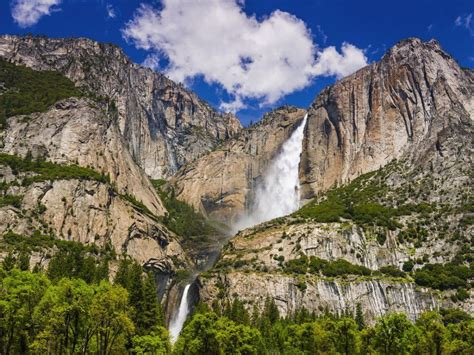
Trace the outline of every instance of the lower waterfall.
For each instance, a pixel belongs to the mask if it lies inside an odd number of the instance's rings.
[[[283,144],[280,152],[271,163],[262,180],[257,186],[254,199],[249,211],[236,222],[233,227],[235,231],[241,230],[269,220],[289,214],[299,209],[300,203],[299,164],[302,151],[302,143],[304,136],[304,130],[307,119],[307,113],[304,118],[297,128],[291,135],[289,139]]]
[[[169,330],[171,341],[174,345],[182,329],[187,317],[189,310],[188,294],[191,284],[187,284],[184,288],[179,307],[178,312],[175,316],[170,323]]]

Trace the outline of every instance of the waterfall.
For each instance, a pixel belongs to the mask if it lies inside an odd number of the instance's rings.
[[[234,228],[236,231],[247,228],[266,221],[289,214],[299,209],[300,203],[299,164],[302,151],[302,143],[304,136],[304,130],[307,119],[307,113],[303,120],[287,141],[283,144],[280,152],[271,163],[262,180],[257,186],[254,200],[248,212],[235,223]]]
[[[187,284],[184,288],[179,307],[178,312],[175,316],[170,323],[169,330],[171,341],[174,345],[183,327],[185,321],[189,312],[188,293],[191,284]]]

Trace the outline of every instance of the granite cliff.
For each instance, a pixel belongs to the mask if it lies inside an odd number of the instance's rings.
[[[460,67],[434,40],[407,39],[395,45],[378,61],[324,89],[307,110],[285,106],[267,113],[260,122],[243,130],[234,115],[220,114],[189,91],[160,74],[132,63],[119,48],[85,39],[54,39],[1,35],[0,58],[9,65],[22,64],[36,73],[60,72],[71,80],[70,94],[54,99],[44,109],[6,115],[0,110],[0,232],[5,251],[24,237],[36,246],[46,235],[112,250],[116,255],[125,254],[157,272],[160,295],[168,295],[167,319],[176,307],[184,285],[169,288],[173,275],[189,283],[194,271],[208,269],[226,240],[223,236],[173,233],[181,229],[187,221],[166,208],[166,204],[178,206],[191,217],[193,208],[183,207],[177,199],[185,201],[210,219],[231,223],[248,210],[272,160],[307,114],[298,169],[304,206],[294,213],[239,232],[224,248],[215,266],[201,274],[191,288],[192,300],[223,304],[237,298],[260,307],[271,296],[283,315],[303,307],[317,313],[353,311],[359,303],[369,322],[389,311],[405,311],[413,320],[424,310],[456,306],[473,314],[473,199],[474,71]],[[32,264],[46,265],[54,246],[34,252]],[[20,89],[0,83],[0,95],[22,93]],[[149,179],[168,178],[166,184]]]
[[[16,63],[20,63],[37,70],[52,70],[60,72],[69,78],[79,87],[99,97],[104,97],[113,102],[117,110],[117,124],[132,156],[138,165],[152,178],[166,178],[171,176],[183,165],[210,151],[220,142],[235,135],[241,128],[240,122],[232,115],[219,113],[193,93],[161,74],[133,63],[117,46],[96,42],[85,38],[71,39],[52,39],[44,37],[18,36],[5,35],[0,37],[0,57]]]
[[[361,69],[352,75],[323,90],[309,108],[307,132],[305,136],[300,174],[305,197],[312,197],[319,191],[323,191],[337,183],[344,183],[364,173],[378,169],[392,160],[403,156],[414,163],[423,161],[423,156],[426,152],[442,146],[440,140],[452,126],[472,125],[474,106],[474,74],[472,70],[461,68],[451,56],[442,50],[438,42],[434,40],[423,42],[419,39],[409,39],[400,42],[388,51],[380,61]]]
[[[2,203],[0,210],[0,234],[5,235],[11,233],[27,236],[35,243],[35,234],[52,235],[60,239],[80,242],[86,245],[112,249],[116,255],[126,254],[140,263],[151,267],[167,281],[179,267],[192,265],[180,243],[181,239],[165,227],[159,218],[167,211],[146,175],[134,162],[114,121],[113,117],[88,98],[71,98],[59,102],[45,112],[12,117],[7,120],[8,128],[0,131],[0,160],[3,202],[14,199],[15,203]],[[55,249],[47,248],[34,253],[30,266],[46,266]]]

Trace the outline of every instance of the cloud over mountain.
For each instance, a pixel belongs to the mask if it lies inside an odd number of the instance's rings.
[[[305,23],[289,13],[277,10],[261,20],[242,11],[243,2],[234,0],[162,0],[160,9],[142,4],[137,10],[133,19],[126,24],[123,30],[124,37],[135,46],[150,51],[147,64],[159,63],[158,58],[167,58],[168,64],[164,70],[173,80],[184,81],[200,76],[209,84],[220,84],[233,98],[231,102],[221,103],[221,109],[235,111],[245,107],[245,99],[258,99],[262,105],[273,104],[285,95],[308,86],[315,77],[333,75],[340,77],[347,75],[367,64],[367,60],[362,50],[345,42],[340,53],[333,46],[322,49],[318,47]]]

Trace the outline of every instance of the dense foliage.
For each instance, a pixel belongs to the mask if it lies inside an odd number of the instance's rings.
[[[397,206],[388,206],[382,203],[377,199],[381,196],[384,196],[388,188],[384,185],[383,180],[385,171],[389,168],[373,172],[362,175],[346,185],[334,188],[330,190],[321,197],[316,199],[298,211],[295,216],[306,218],[310,218],[318,222],[326,223],[333,222],[338,222],[342,219],[350,219],[361,225],[375,225],[385,227],[392,230],[401,227],[396,217],[413,213],[426,213],[433,210],[433,206],[424,203],[418,204],[401,204]]]
[[[466,354],[474,352],[474,320],[464,312],[456,310],[423,313],[414,324],[403,314],[389,314],[379,319],[373,327],[367,327],[359,306],[355,315],[349,313],[337,317],[330,314],[316,316],[303,309],[287,317],[281,317],[273,301],[267,299],[262,313],[255,309],[252,315],[247,312],[242,302],[236,300],[223,308],[216,306],[213,311],[204,306],[198,307],[196,312],[184,328],[175,346],[174,353],[179,354],[343,354]]]
[[[4,260],[0,269],[0,345],[2,353],[96,353],[101,354],[124,353],[149,354],[304,354],[327,353],[365,354],[452,353],[467,354],[473,351],[474,325],[470,316],[456,309],[441,313],[427,312],[414,324],[401,314],[386,315],[372,327],[367,327],[360,305],[354,314],[316,316],[303,309],[284,318],[280,316],[274,301],[268,299],[261,311],[256,308],[250,315],[244,303],[238,300],[220,305],[216,301],[212,311],[205,305],[197,305],[195,313],[185,326],[176,344],[172,350],[165,328],[153,274],[144,272],[143,267],[124,257],[119,262],[113,285],[107,281],[109,262],[116,258],[111,250],[60,240],[36,232],[31,238],[9,232],[3,237],[4,248],[11,251]],[[342,261],[329,262],[315,257],[301,258],[284,264],[294,272],[307,272],[331,275],[345,273],[364,275],[366,270]],[[55,249],[46,273],[36,267],[34,272],[29,271],[29,255],[33,251]],[[387,269],[387,273],[395,272]]]
[[[17,195],[7,195],[7,194],[3,196],[0,196],[0,208],[6,206],[10,205],[15,207],[20,209],[23,196]],[[1,188],[0,190],[1,192]]]
[[[81,92],[75,87],[73,82],[58,72],[52,71],[36,71],[25,66],[10,63],[3,59],[0,60],[0,129],[5,127],[5,119],[11,116],[36,112],[44,112],[53,104],[59,100],[75,96],[82,96]]]
[[[175,194],[173,189],[165,190],[163,187],[165,180],[152,180],[153,183],[168,212],[164,217],[162,221],[170,230],[181,236],[188,238],[204,236],[212,235],[217,233],[215,229],[203,215],[195,211],[194,208],[186,203],[176,199]]]
[[[157,298],[155,284],[152,274],[144,273],[142,268],[130,260],[122,259],[119,265],[114,284],[99,278],[85,281],[75,268],[68,268],[61,277],[52,277],[53,271],[46,273],[21,270],[25,265],[23,260],[6,257],[0,270],[0,348],[2,353],[48,353],[85,353],[108,354],[122,353],[145,354],[338,354],[471,354],[474,350],[474,320],[467,314],[458,310],[447,310],[440,313],[426,312],[414,323],[410,322],[404,314],[393,314],[381,317],[373,327],[367,327],[360,305],[354,315],[348,312],[338,317],[327,313],[319,317],[303,309],[286,317],[281,317],[273,300],[268,299],[261,311],[256,308],[250,315],[243,302],[236,300],[221,307],[216,301],[212,311],[206,305],[199,305],[186,325],[172,350]],[[66,263],[75,263],[73,254],[60,257]],[[83,265],[81,270],[86,271],[88,266]]]
[[[471,288],[470,280],[474,278],[474,262],[469,265],[465,265],[452,263],[440,264],[427,264],[413,272],[408,274],[413,268],[413,263],[405,263],[404,267],[405,271],[401,270],[397,267],[392,265],[386,265],[375,271],[363,266],[353,264],[343,259],[332,261],[321,259],[313,256],[309,257],[302,255],[298,258],[289,260],[282,264],[283,270],[287,273],[304,275],[308,273],[315,275],[320,275],[328,277],[336,277],[348,275],[375,276],[379,276],[382,274],[392,277],[406,277],[410,274],[416,283],[421,286],[442,290],[455,289],[467,289]]]
[[[0,353],[5,354],[48,353],[46,354],[77,353],[113,354],[117,353],[156,354],[168,353],[170,349],[167,330],[163,326],[161,312],[157,298],[157,292],[153,276],[144,272],[141,267],[129,261],[123,261],[119,268],[118,279],[114,284],[108,283],[106,270],[100,273],[102,262],[90,262],[91,256],[83,255],[79,245],[72,245],[70,249],[62,249],[51,261],[47,273],[28,271],[28,260],[10,255],[5,258],[0,269]]]
[[[156,284],[154,276],[150,271],[143,275],[143,268],[134,261],[125,258],[121,260],[115,278],[115,284],[122,286],[129,292],[129,304],[132,310],[131,317],[135,325],[137,333],[145,336],[150,328],[151,329],[157,324],[164,324],[164,320],[162,310],[157,298]]]
[[[416,271],[414,276],[417,284],[441,290],[454,289],[461,287],[470,287],[469,280],[474,278],[474,262],[469,266],[463,265],[459,265],[452,263],[448,263],[446,264],[426,264],[420,269]]]

